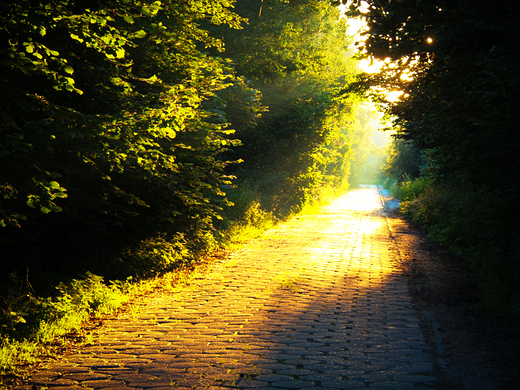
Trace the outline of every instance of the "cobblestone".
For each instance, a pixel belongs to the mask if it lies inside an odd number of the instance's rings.
[[[31,383],[15,389],[67,388],[98,389],[227,389],[231,388],[254,389],[400,389],[435,388],[436,379],[431,358],[419,326],[419,319],[410,299],[408,287],[377,190],[371,187],[354,190],[337,199],[317,215],[298,217],[272,230],[262,239],[236,253],[190,286],[179,291],[152,296],[142,306],[136,318],[122,316],[107,320],[94,336],[93,344],[48,365],[44,371],[33,375]]]

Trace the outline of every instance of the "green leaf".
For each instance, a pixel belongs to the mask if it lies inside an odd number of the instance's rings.
[[[132,24],[134,23],[134,21],[133,17],[129,15],[125,15],[124,18],[124,19],[127,23]]]
[[[50,189],[51,188],[60,188],[60,187],[59,183],[55,181],[53,181],[49,182]]]
[[[64,70],[65,70],[65,72],[69,74],[73,74],[74,73],[74,69],[70,66],[66,66]]]
[[[73,33],[72,34],[71,32],[70,37],[73,39],[81,43],[82,43],[85,41],[77,35]]]
[[[137,38],[144,38],[146,36],[146,32],[144,30],[140,30],[138,31],[133,35]]]
[[[56,179],[61,178],[61,174],[54,172],[45,171],[46,174],[48,175],[52,178]]]
[[[165,129],[164,127],[165,132],[168,137],[172,139],[176,137],[176,132],[172,129],[170,127],[166,127]]]
[[[44,214],[47,214],[51,212],[52,210],[44,206],[43,205],[40,209],[40,212]]]

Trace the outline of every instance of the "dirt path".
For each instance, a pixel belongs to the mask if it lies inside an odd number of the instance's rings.
[[[441,342],[433,320],[424,321],[428,313],[415,307],[416,299],[410,296],[409,283],[396,230],[400,227],[387,218],[375,187],[353,190],[334,202],[317,215],[298,218],[273,230],[263,239],[235,254],[188,288],[148,298],[135,318],[129,315],[108,320],[95,332],[93,344],[48,365],[46,369],[34,374],[31,383],[15,389],[67,388],[72,389],[226,389],[231,388],[326,389],[388,389],[449,388]],[[486,382],[486,389],[494,389],[493,382]]]

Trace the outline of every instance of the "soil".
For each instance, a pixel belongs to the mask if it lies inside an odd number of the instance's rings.
[[[480,296],[479,281],[469,271],[461,259],[449,253],[444,247],[425,237],[420,230],[395,212],[390,212],[388,221],[409,280],[409,285],[413,301],[421,317],[421,325],[428,343],[432,349],[439,381],[438,389],[466,389],[470,390],[489,389],[513,390],[520,389],[520,360],[518,350],[520,343],[520,332],[501,318],[482,311],[479,304]]]

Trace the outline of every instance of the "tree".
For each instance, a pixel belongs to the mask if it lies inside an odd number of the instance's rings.
[[[394,139],[390,147],[384,171],[386,176],[394,178],[399,182],[416,178],[420,175],[421,169],[424,165],[424,157],[423,157],[420,149],[410,142],[402,139]]]
[[[0,220],[3,243],[15,251],[7,256],[26,255],[39,263],[54,258],[53,248],[67,241],[73,253],[98,245],[112,246],[128,233],[130,238],[159,230],[198,237],[213,229],[213,220],[221,218],[222,208],[228,203],[222,190],[229,180],[222,170],[231,162],[220,157],[228,147],[239,143],[233,136],[222,110],[224,103],[216,94],[235,82],[232,69],[227,61],[209,54],[204,48],[222,49],[222,43],[199,25],[203,22],[239,28],[243,19],[231,11],[232,1],[224,0],[147,1],[111,0],[101,2],[81,1],[23,1],[1,2],[0,14],[1,92],[0,97]],[[68,263],[64,252],[56,261],[60,267]]]
[[[367,0],[367,12],[363,11],[361,1],[354,0],[350,8],[350,14],[364,14],[368,24],[365,54],[382,60],[389,57],[387,65],[375,76],[367,76],[364,80],[367,84],[405,91],[408,97],[394,103],[386,102],[399,130],[398,137],[418,147],[427,158],[427,173],[415,180],[407,182],[403,191],[408,193],[402,208],[426,228],[431,236],[465,258],[481,278],[485,303],[493,310],[518,320],[520,291],[519,287],[520,271],[517,254],[520,248],[518,221],[520,214],[520,137],[516,118],[520,108],[520,69],[519,2],[507,0],[495,6],[481,0],[470,1],[424,0]],[[404,157],[401,148],[398,162]]]
[[[257,95],[268,109],[260,118],[255,118],[253,126],[237,126],[231,121],[244,146],[235,150],[235,157],[245,160],[238,169],[249,175],[277,176],[278,181],[270,196],[273,207],[283,208],[291,205],[296,209],[317,195],[323,186],[337,186],[348,181],[351,147],[353,140],[348,134],[351,129],[350,123],[355,121],[354,113],[358,103],[357,96],[344,92],[358,71],[346,33],[345,22],[339,20],[339,10],[327,1],[307,0],[286,2],[275,0],[266,0],[261,3],[250,1],[238,2],[236,11],[250,22],[241,30],[225,31],[226,54],[233,62],[238,72],[244,75],[261,94]],[[229,111],[234,108],[229,106],[225,109]]]
[[[491,7],[483,1],[464,1],[454,2],[434,0],[422,1],[403,0],[399,1],[367,1],[368,11],[364,14],[368,24],[367,40],[364,48],[366,55],[380,59],[391,58],[390,62],[376,76],[367,78],[369,83],[406,92],[410,97],[390,105],[389,110],[402,130],[399,137],[413,141],[420,149],[429,149],[431,157],[437,162],[439,176],[466,181],[476,187],[503,194],[518,204],[520,163],[516,157],[520,150],[515,114],[519,108],[518,95],[520,86],[518,76],[518,3],[508,0],[499,7]],[[353,1],[350,10],[354,14],[361,14],[361,1]],[[412,81],[400,76],[411,73]]]

